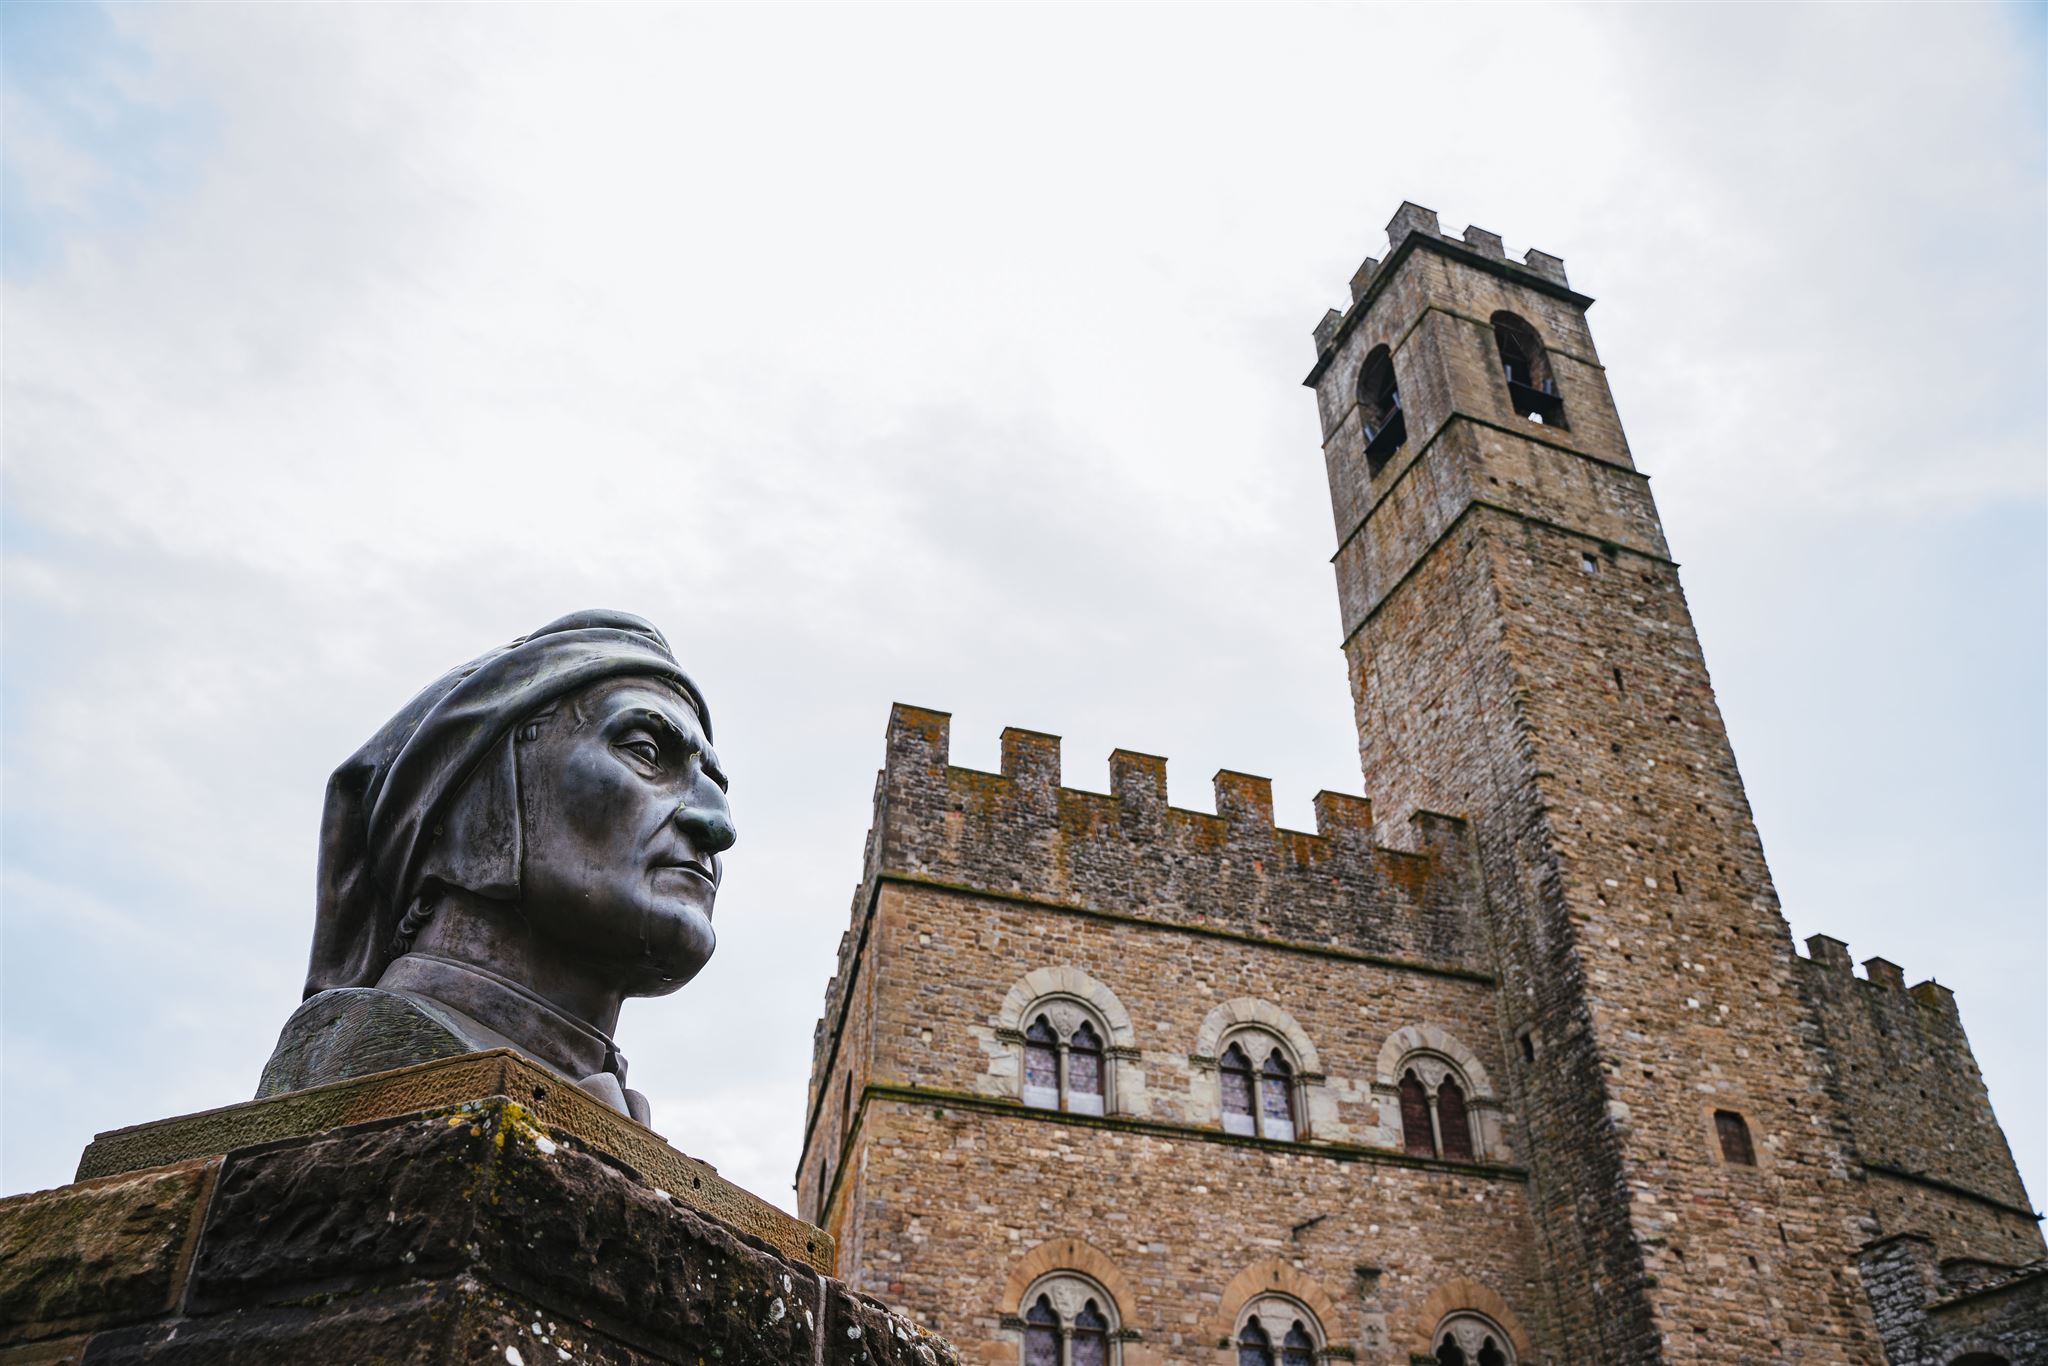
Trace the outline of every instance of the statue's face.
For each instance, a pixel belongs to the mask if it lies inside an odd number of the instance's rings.
[[[523,832],[522,909],[537,937],[571,960],[616,973],[625,995],[661,995],[679,988],[699,971],[714,951],[713,905],[721,873],[719,856],[735,839],[722,770],[693,710],[677,692],[656,682],[626,679],[596,686],[566,703],[518,748]]]

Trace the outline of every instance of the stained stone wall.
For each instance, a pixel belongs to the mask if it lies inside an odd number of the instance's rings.
[[[1287,1302],[1314,1306],[1326,1349],[1367,1360],[1408,1361],[1447,1313],[1475,1309],[1512,1328],[1530,1353],[1541,1339],[1538,1265],[1502,1077],[1516,1064],[1500,1050],[1491,977],[1464,962],[1425,957],[1432,946],[1466,955],[1476,900],[1461,823],[1425,815],[1406,850],[1375,845],[1363,801],[1324,796],[1322,834],[1275,830],[1263,784],[1242,823],[1164,806],[1162,760],[1145,762],[1162,784],[1122,782],[1108,797],[1060,787],[1056,739],[1008,732],[1006,775],[951,767],[944,715],[900,706],[891,717],[869,868],[818,1036],[812,1127],[799,1175],[799,1208],[834,1236],[847,1282],[943,1329],[969,1360],[1014,1363],[1021,1349],[1020,1297],[1038,1271],[1075,1271],[1110,1289],[1122,1331],[1122,1366],[1215,1360],[1239,1310],[1283,1268]],[[1030,1109],[1021,1102],[1021,1031],[1033,1012],[1062,1004],[1096,1023],[1109,1046],[1105,1115]],[[1284,1044],[1299,1066],[1296,1142],[1224,1133],[1217,1057],[1244,1030]],[[1477,1154],[1470,1162],[1408,1156],[1403,1146],[1397,1079],[1408,1067],[1464,1080]],[[1227,810],[1243,784],[1226,774],[1218,798]]]

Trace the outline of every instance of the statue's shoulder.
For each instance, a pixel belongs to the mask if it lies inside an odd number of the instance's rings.
[[[333,988],[306,999],[285,1024],[259,1085],[257,1099],[474,1051],[478,1043],[462,1036],[462,1017],[438,1011],[414,997],[373,987]]]

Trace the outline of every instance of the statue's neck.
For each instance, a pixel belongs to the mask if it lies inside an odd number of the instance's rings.
[[[624,993],[615,985],[606,984],[591,966],[566,960],[559,949],[537,938],[516,906],[457,890],[446,892],[412,943],[412,952],[479,968],[488,976],[515,983],[608,1041],[615,1032]],[[506,1001],[494,1001],[489,1008],[493,1015],[513,1014],[512,1024],[517,1024],[516,994]],[[482,1022],[518,1041],[519,1031],[479,1015]],[[461,1000],[448,1003],[465,1010]]]

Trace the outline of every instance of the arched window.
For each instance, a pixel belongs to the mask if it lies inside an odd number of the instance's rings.
[[[1219,1063],[1223,1123],[1226,1132],[1292,1141],[1299,1135],[1298,1071],[1284,1044],[1270,1034],[1248,1029],[1229,1039]]]
[[[1446,1059],[1436,1054],[1417,1054],[1406,1067],[1397,1086],[1403,1150],[1412,1155],[1470,1162],[1480,1156],[1480,1146],[1467,1102],[1467,1087],[1458,1070]]]
[[[1104,1112],[1103,1077],[1104,1050],[1102,1040],[1091,1024],[1083,1020],[1068,1041],[1067,1076],[1067,1107],[1070,1111],[1099,1115]]]
[[[1436,1150],[1427,1094],[1415,1071],[1411,1069],[1403,1075],[1399,1084],[1400,1109],[1404,1151],[1412,1155],[1429,1157],[1436,1155]]]
[[[1480,1314],[1466,1311],[1451,1314],[1440,1324],[1435,1334],[1433,1354],[1440,1366],[1515,1366],[1512,1344],[1507,1334],[1494,1322]]]
[[[1275,1366],[1275,1362],[1270,1335],[1265,1331],[1257,1316],[1253,1315],[1247,1318],[1238,1335],[1238,1366]]]
[[[1059,1315],[1053,1310],[1048,1295],[1041,1294],[1025,1313],[1024,1350],[1024,1366],[1061,1366],[1061,1340]]]
[[[1295,1135],[1295,1120],[1292,1067],[1276,1046],[1262,1065],[1260,1081],[1260,1119],[1262,1130],[1267,1136],[1291,1141]]]
[[[1370,475],[1377,475],[1406,440],[1405,421],[1390,352],[1381,345],[1368,354],[1360,374],[1359,402]]]
[[[1059,1109],[1059,1076],[1058,1037],[1047,1018],[1042,1015],[1034,1020],[1025,1032],[1023,1099],[1025,1104],[1041,1108]]]
[[[1462,1089],[1454,1076],[1447,1075],[1439,1086],[1437,1094],[1437,1117],[1443,1157],[1450,1160],[1471,1161],[1474,1155],[1469,1120]]]
[[[1512,406],[1519,415],[1541,424],[1565,426],[1563,405],[1545,348],[1532,327],[1517,315],[1504,311],[1495,313],[1491,319],[1498,351]]]
[[[1250,1135],[1257,1133],[1253,1110],[1253,1086],[1251,1062],[1240,1045],[1234,1042],[1224,1052],[1220,1065],[1223,1122],[1226,1132]]]
[[[1072,1336],[1071,1366],[1109,1366],[1109,1322],[1100,1311],[1096,1301],[1090,1298],[1075,1317]]]
[[[1235,1338],[1239,1366],[1314,1366],[1322,1349],[1321,1327],[1306,1307],[1294,1300],[1274,1293],[1257,1296],[1240,1310],[1240,1324]]]
[[[1741,1114],[1726,1110],[1717,1110],[1714,1114],[1714,1123],[1723,1161],[1730,1164],[1756,1166],[1756,1160],[1748,1126]]]
[[[1023,1053],[1020,1097],[1027,1106],[1100,1116],[1108,1112],[1111,1089],[1110,1055],[1101,1023],[1076,1002],[1059,998],[1035,1008],[1023,1032]]]
[[[1120,1335],[1115,1303],[1098,1283],[1072,1272],[1056,1272],[1041,1279],[1026,1292],[1027,1308],[1023,1316],[1023,1366],[1116,1366],[1120,1358]]]

